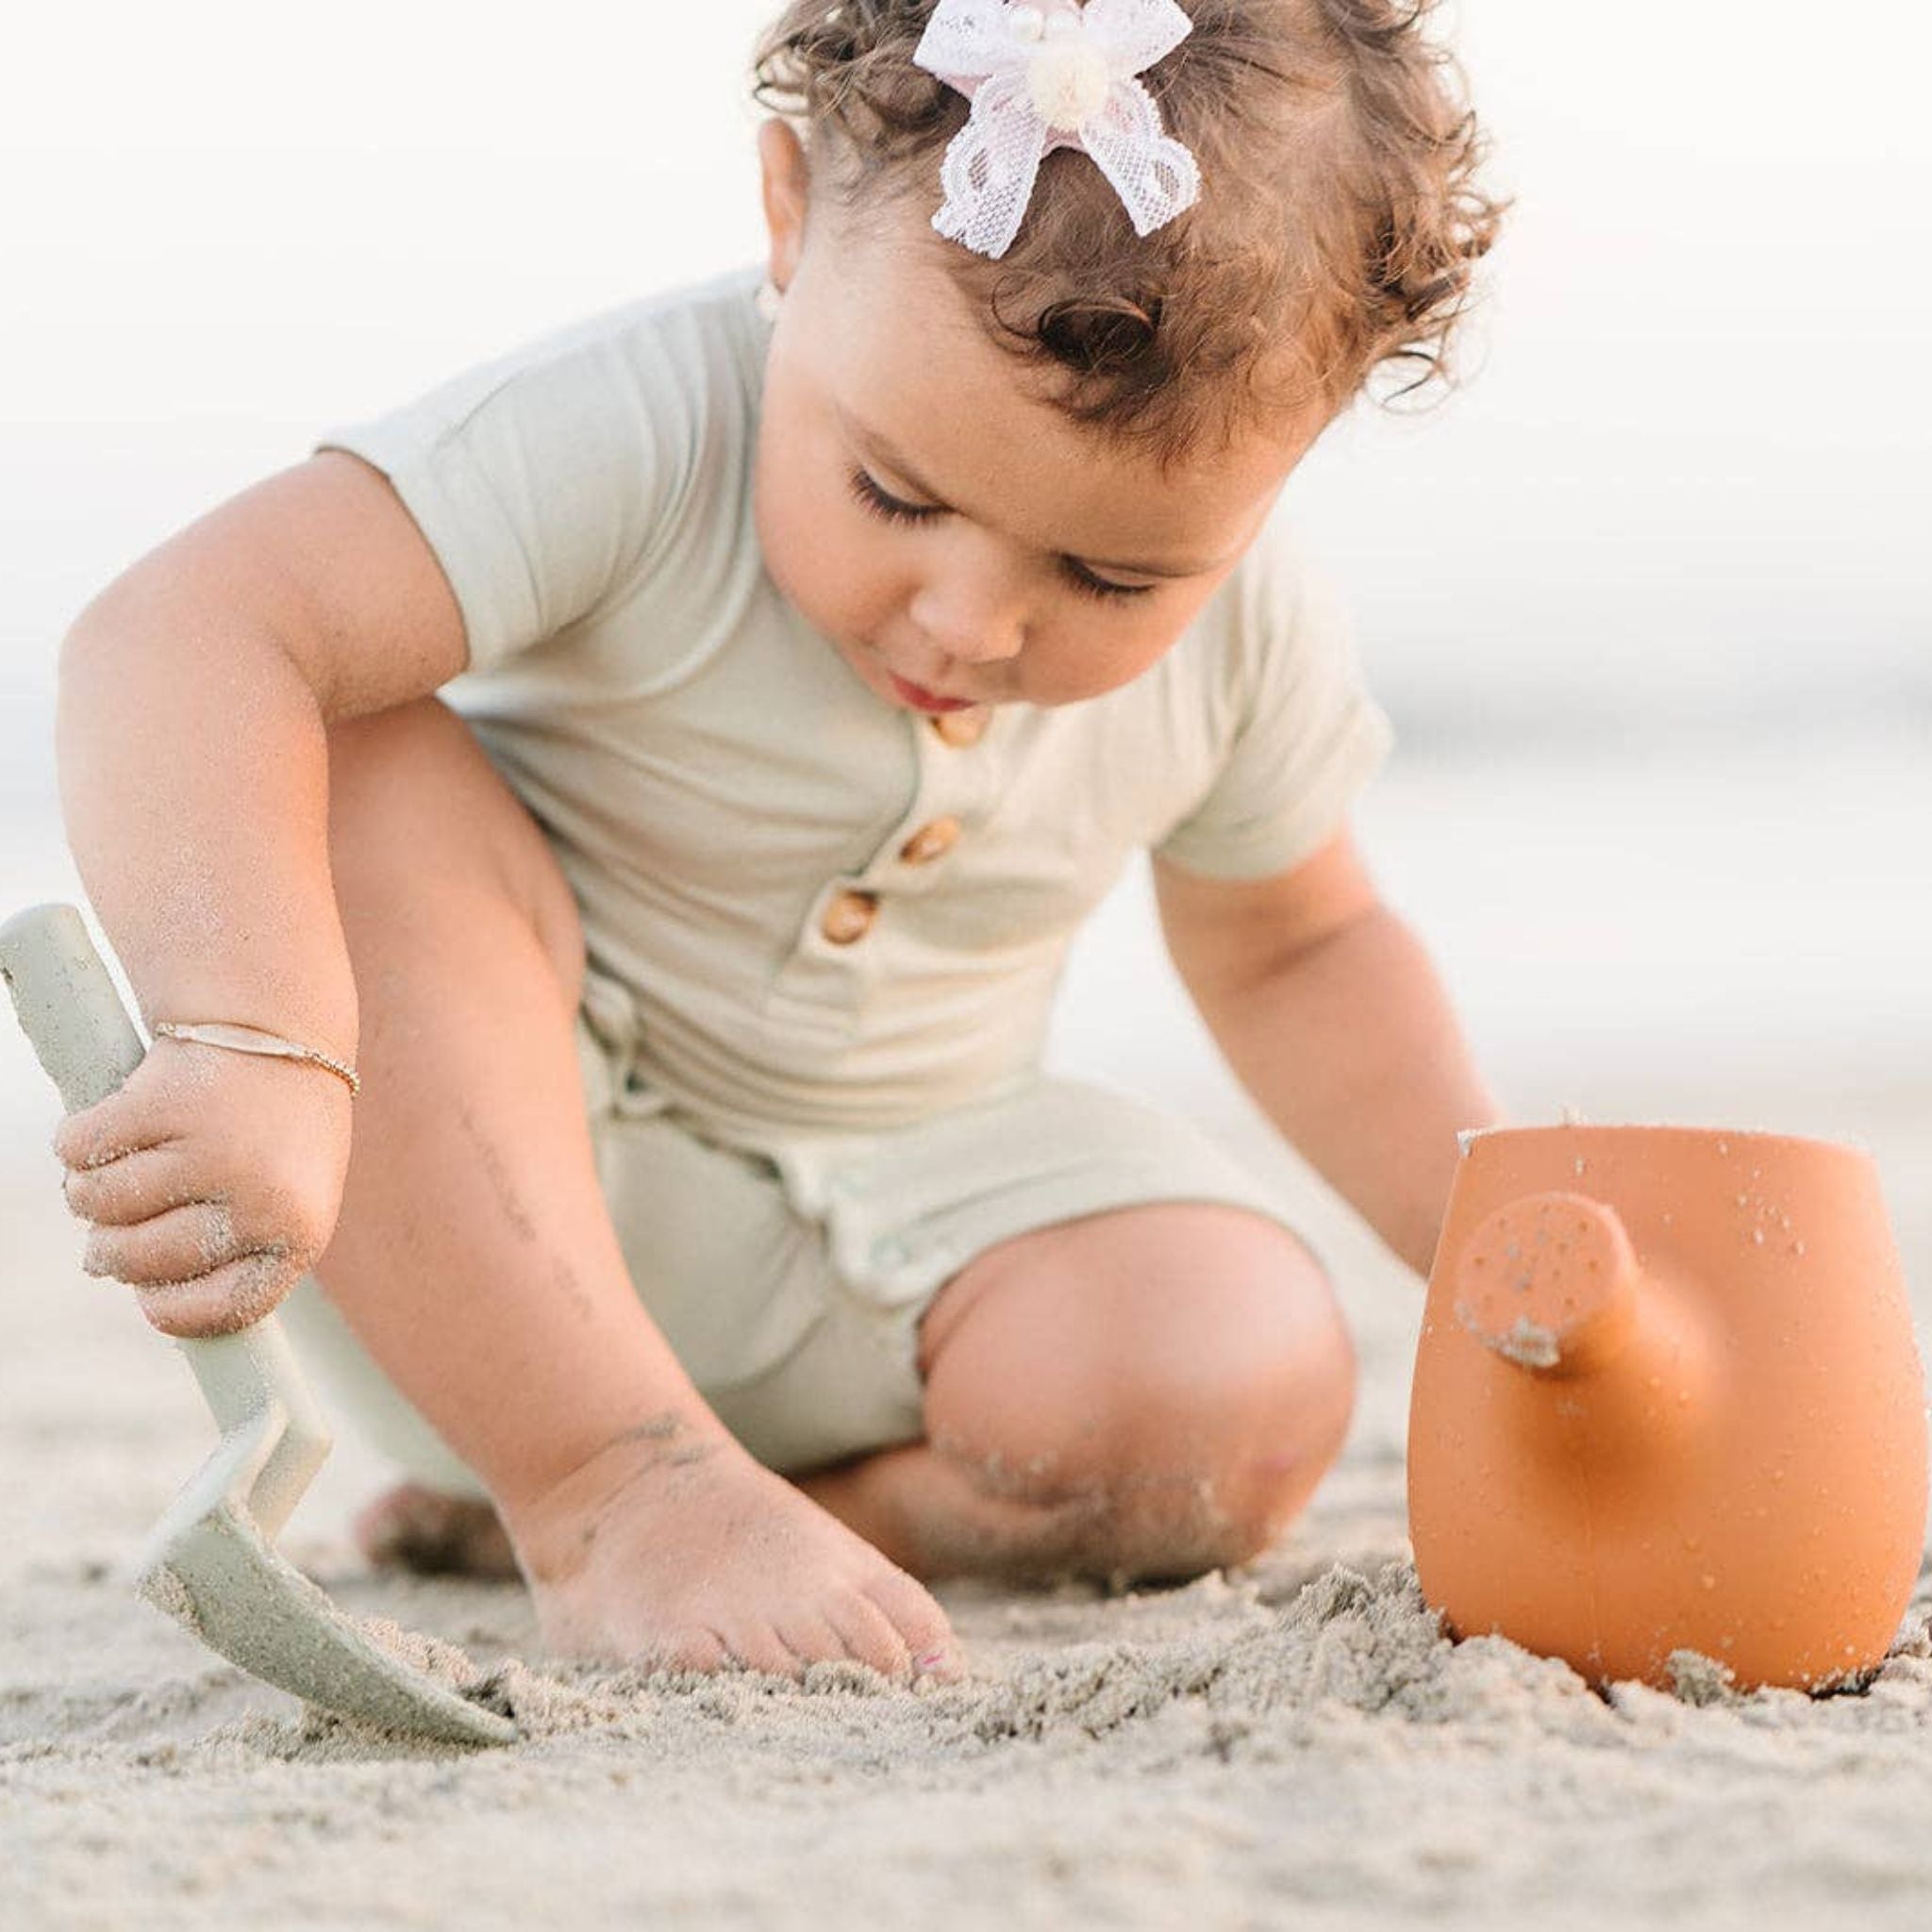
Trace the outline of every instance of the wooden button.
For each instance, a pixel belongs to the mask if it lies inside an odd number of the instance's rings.
[[[823,917],[821,929],[824,937],[833,944],[849,945],[861,939],[870,931],[878,915],[878,899],[874,893],[846,889],[835,895],[828,903]]]
[[[915,831],[900,848],[899,857],[903,862],[913,865],[924,865],[943,857],[958,841],[961,828],[956,817],[945,816],[935,820]]]
[[[990,723],[991,707],[980,706],[968,709],[934,715],[930,720],[933,729],[944,743],[956,748],[966,748],[976,744],[983,736]]]

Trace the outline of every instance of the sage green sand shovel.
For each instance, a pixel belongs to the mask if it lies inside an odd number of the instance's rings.
[[[137,1590],[205,1643],[258,1677],[328,1709],[408,1732],[477,1744],[513,1741],[516,1726],[382,1648],[273,1549],[272,1541],[327,1455],[331,1442],[278,1324],[272,1316],[228,1338],[176,1341],[222,1431],[222,1441],[158,1525],[141,1563]],[[0,965],[22,1025],[70,1113],[93,1105],[117,1089],[139,1065],[146,1052],[76,908],[52,904],[30,908],[0,925]]]

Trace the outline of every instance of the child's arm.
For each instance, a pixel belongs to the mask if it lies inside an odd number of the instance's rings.
[[[432,692],[465,666],[463,618],[431,552],[387,481],[354,457],[320,455],[224,504],[136,563],[80,613],[61,653],[58,733],[61,799],[76,864],[145,1019],[225,1019],[260,1025],[353,1062],[358,1050],[358,999],[328,865],[326,724]],[[92,1170],[70,1198],[76,1211],[107,1179],[106,1154],[166,1141],[170,1181],[183,1201],[222,1203],[250,1242],[287,1250],[229,1263],[186,1290],[163,1289],[162,1218],[99,1213],[130,1280],[155,1325],[180,1334],[225,1332],[269,1312],[325,1246],[338,1214],[354,1116],[346,1086],[316,1070],[161,1040],[120,1092],[63,1123],[57,1147],[69,1168]],[[487,1476],[507,1490],[539,1488],[627,1426],[676,1408],[709,1417],[635,1298],[625,1293],[596,1321],[544,1335],[544,1358],[575,1394],[565,1414],[504,1402],[491,1386],[447,1393],[469,1425],[442,1417]],[[468,1307],[466,1360],[485,1355],[483,1326],[493,1322],[499,1359],[517,1359],[540,1316],[526,1308]],[[423,1341],[442,1384],[455,1374],[429,1327]]]
[[[1421,1274],[1430,1267],[1457,1158],[1457,1131],[1499,1124],[1504,1116],[1476,1070],[1441,983],[1418,938],[1380,899],[1346,830],[1292,871],[1268,879],[1225,881],[1191,874],[1156,858],[1155,876],[1164,934],[1177,969],[1230,1066],[1280,1131],[1352,1203],[1393,1251]]]
[[[255,1024],[353,1063],[358,1055],[358,1003],[328,870],[325,722],[428,691],[464,662],[462,620],[408,518],[379,475],[339,455],[271,476],[208,513],[127,568],[79,612],[62,644],[56,725],[59,788],[68,840],[93,908],[127,975],[143,1022],[221,1020]],[[86,1268],[130,1282],[150,1322],[181,1336],[229,1332],[268,1313],[299,1277],[332,1232],[350,1143],[351,1096],[332,1074],[161,1038],[118,1092],[63,1121],[55,1140],[75,1216],[92,1224]]]
[[[281,1030],[351,1060],[358,1046],[358,1004],[326,866],[326,721],[400,703],[454,675],[465,660],[461,623],[447,591],[424,583],[370,498],[388,485],[339,455],[272,476],[199,519],[128,568],[82,609],[62,643],[57,728],[60,792],[68,837],[88,891],[147,1020],[221,1016]]]

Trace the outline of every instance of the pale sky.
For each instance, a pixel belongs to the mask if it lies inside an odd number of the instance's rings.
[[[1917,0],[1881,0],[1851,16],[1781,0],[1744,9],[1635,0],[1611,8],[1529,0],[1466,0],[1458,41],[1497,147],[1491,177],[1519,197],[1480,329],[1483,371],[1464,394],[1421,424],[1354,419],[1334,429],[1291,485],[1310,541],[1345,581],[1371,669],[1396,704],[1464,718],[1604,708],[1620,715],[1903,692],[1932,708],[1932,587],[1920,531],[1930,412],[1917,368],[1932,291],[1923,240],[1932,143],[1920,96],[1932,41]],[[0,485],[6,628],[0,741],[41,731],[58,632],[85,598],[139,552],[249,480],[302,458],[320,426],[400,401],[457,370],[591,310],[752,257],[759,241],[743,70],[765,0],[679,8],[565,0],[538,12],[346,0],[306,16],[229,0],[165,8],[106,0],[86,8],[37,8],[12,27],[1,92]]]

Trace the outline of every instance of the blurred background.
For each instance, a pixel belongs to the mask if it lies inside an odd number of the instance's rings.
[[[1517,201],[1470,341],[1467,391],[1419,419],[1361,410],[1331,431],[1291,485],[1310,541],[1348,588],[1369,675],[1396,721],[1401,748],[1359,814],[1384,889],[1430,940],[1491,1075],[1523,1118],[1687,1119],[1854,1138],[1877,1152],[1918,1290],[1932,1292],[1932,574],[1923,530],[1929,402],[1919,375],[1932,280],[1921,246],[1932,136],[1922,95],[1929,30],[1910,0],[1880,0],[1852,19],[1777,0],[1748,9],[1473,0],[1444,13],[1495,144],[1491,180]],[[305,455],[322,426],[375,411],[577,316],[755,256],[759,241],[745,68],[768,0],[673,8],[560,0],[535,13],[349,0],[317,10],[103,1],[17,20],[0,88],[0,880],[11,908],[79,893],[58,826],[50,732],[57,644],[78,607],[128,561],[219,499]],[[1166,971],[1137,873],[1080,945],[1056,1053],[1063,1065],[1166,1097],[1274,1159]],[[16,1030],[0,1025],[0,1208],[78,1254],[46,1144],[58,1108]]]

